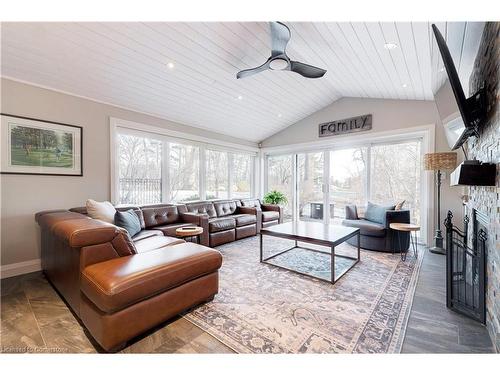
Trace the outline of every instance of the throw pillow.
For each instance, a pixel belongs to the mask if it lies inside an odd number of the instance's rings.
[[[100,202],[90,199],[87,199],[86,204],[87,212],[88,216],[94,219],[101,220],[113,224],[114,222],[114,217],[116,210],[112,204],[108,201]]]
[[[395,206],[396,205],[388,206],[383,206],[375,204],[368,202],[368,205],[365,214],[365,219],[369,221],[375,222],[381,224],[385,224],[386,215],[386,211],[389,210],[394,210]]]
[[[405,202],[405,200],[403,200],[398,203],[396,205],[394,209],[397,210],[402,210],[403,206]]]
[[[135,210],[131,209],[123,212],[116,211],[114,217],[115,225],[125,229],[129,233],[130,237],[132,237],[141,231],[141,225],[138,216],[134,211]]]

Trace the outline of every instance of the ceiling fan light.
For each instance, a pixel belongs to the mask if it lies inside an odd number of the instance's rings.
[[[286,60],[281,58],[276,58],[269,63],[269,68],[273,70],[283,70],[287,68],[289,64],[290,63]]]

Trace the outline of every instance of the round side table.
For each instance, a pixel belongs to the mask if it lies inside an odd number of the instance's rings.
[[[397,232],[398,241],[400,252],[402,262],[405,261],[408,250],[404,251],[402,250],[401,241],[401,232],[409,232],[411,246],[413,250],[415,258],[419,257],[418,256],[417,245],[417,232],[420,231],[420,226],[414,224],[408,223],[390,223],[390,228]],[[394,252],[394,243],[393,245],[393,254]],[[414,236],[411,234],[414,233]]]
[[[191,226],[189,227],[185,227],[176,229],[176,236],[180,238],[186,239],[189,238],[195,238],[195,242],[199,244],[199,237],[203,232],[203,228],[195,226]]]

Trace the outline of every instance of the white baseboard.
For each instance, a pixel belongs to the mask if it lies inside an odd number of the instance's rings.
[[[0,269],[0,278],[2,279],[15,276],[29,273],[39,271],[41,270],[41,260],[39,259],[32,260],[11,264],[6,265],[2,265]]]

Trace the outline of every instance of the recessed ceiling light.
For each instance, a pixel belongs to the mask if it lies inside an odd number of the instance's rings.
[[[444,66],[440,68],[439,71],[440,72],[444,72],[445,71],[445,67]]]
[[[405,83],[403,84],[402,85],[403,88],[407,88],[409,86]]]
[[[384,48],[388,50],[392,50],[398,47],[398,45],[394,43],[385,43],[384,46]]]
[[[242,100],[243,98],[243,96],[242,95],[238,95],[237,98],[238,100]]]
[[[277,116],[279,117],[277,118],[281,118],[282,116],[282,114],[280,112]]]
[[[173,69],[175,66],[176,65],[172,62],[168,62],[167,65],[167,66],[169,69]]]

